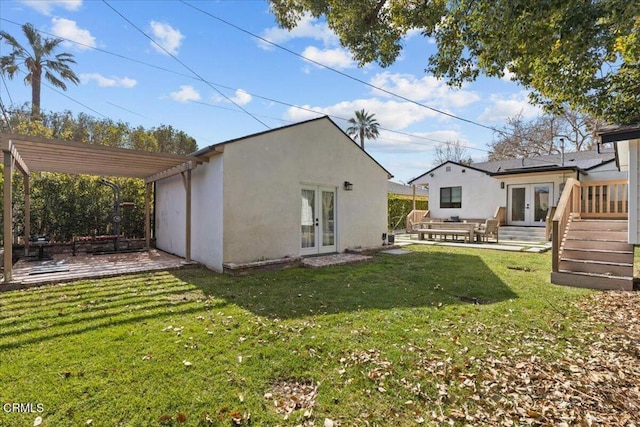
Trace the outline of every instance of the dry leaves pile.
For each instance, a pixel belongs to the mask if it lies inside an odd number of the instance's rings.
[[[449,359],[422,359],[420,368],[434,376],[436,393],[422,393],[419,383],[404,381],[405,386],[427,402],[427,407],[435,408],[425,415],[433,421],[450,424],[454,423],[504,425],[534,425],[583,426],[602,425],[633,426],[640,425],[640,293],[606,292],[595,294],[580,304],[580,308],[587,312],[591,320],[605,324],[605,331],[591,333],[591,328],[585,327],[577,344],[569,343],[561,358],[548,363],[534,356],[524,360],[506,356],[470,360],[469,373],[449,364]]]
[[[299,410],[304,411],[305,417],[309,418],[315,403],[318,391],[318,385],[311,381],[298,381],[293,380],[289,381],[281,381],[273,385],[272,391],[264,395],[265,399],[271,401],[278,413],[285,415],[285,418],[294,411]]]

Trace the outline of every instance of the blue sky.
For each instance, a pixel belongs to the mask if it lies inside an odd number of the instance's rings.
[[[201,11],[179,1],[146,1],[50,0],[17,1],[0,0],[0,28],[14,35],[26,45],[19,25],[30,22],[40,31],[76,42],[66,42],[62,49],[74,54],[77,64],[74,69],[82,81],[78,86],[71,85],[63,95],[46,86],[42,87],[42,109],[54,111],[70,110],[149,127],[168,124],[196,138],[200,147],[329,113],[343,129],[355,110],[364,109],[374,114],[383,128],[380,138],[366,143],[367,151],[395,176],[396,181],[407,181],[432,168],[434,148],[439,142],[459,140],[477,162],[485,160],[488,143],[494,138],[491,130],[455,119],[375,89],[372,85],[419,103],[487,126],[501,128],[509,116],[535,117],[541,111],[528,103],[526,91],[507,79],[480,79],[456,91],[424,72],[428,56],[435,48],[434,43],[417,32],[409,34],[404,41],[405,48],[396,63],[385,69],[373,64],[358,68],[323,21],[307,18],[292,32],[278,28],[266,0],[187,1]],[[30,88],[18,77],[0,84],[0,97],[5,105],[30,102]],[[369,84],[363,84],[261,41],[221,20],[272,41],[290,50]],[[0,55],[8,54],[8,47],[2,42]],[[164,47],[163,51],[149,37]]]

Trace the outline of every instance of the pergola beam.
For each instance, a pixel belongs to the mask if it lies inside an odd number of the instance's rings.
[[[9,146],[11,154],[13,157],[13,159],[18,166],[18,167],[24,175],[29,175],[29,168],[24,161],[17,150],[17,149],[14,144],[10,141],[9,142]]]
[[[172,167],[164,171],[157,173],[145,178],[145,183],[149,183],[153,182],[173,176],[189,171],[193,169],[197,166],[197,163],[193,161],[188,161],[176,166]]]

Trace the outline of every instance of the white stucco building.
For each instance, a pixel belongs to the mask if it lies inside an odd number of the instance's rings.
[[[213,145],[193,153],[194,157],[209,160],[191,171],[191,259],[217,271],[222,271],[224,263],[244,263],[256,261],[343,251],[348,248],[377,246],[381,244],[381,234],[387,231],[387,180],[392,176],[326,116]],[[156,245],[159,249],[181,256],[185,255],[185,192],[183,178],[179,175],[156,181],[155,229]]]
[[[523,159],[513,159],[476,163],[469,165],[448,161],[430,170],[409,182],[413,185],[428,185],[430,195],[429,208],[431,218],[446,218],[455,217],[471,219],[480,219],[493,217],[499,208],[504,208],[506,225],[523,226],[545,226],[545,218],[550,207],[556,206],[567,179],[571,177],[583,181],[601,181],[626,178],[626,174],[620,172],[616,166],[614,150],[609,149],[599,151],[586,151],[535,157]]]

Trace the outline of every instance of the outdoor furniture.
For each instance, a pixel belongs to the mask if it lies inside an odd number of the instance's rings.
[[[500,242],[499,241],[499,223],[497,219],[487,219],[483,225],[475,232],[477,241],[481,241],[488,242],[489,238],[494,238],[496,243]]]
[[[44,248],[47,246],[51,246],[50,237],[47,235],[40,235],[36,236],[32,236],[29,240],[29,245],[33,247],[38,247],[38,252],[35,258],[30,257],[28,258],[34,261],[50,260],[52,257],[44,253]]]
[[[446,240],[448,236],[452,236],[454,238],[463,237],[466,243],[475,241],[476,223],[456,222],[424,222],[422,223],[416,224],[416,228],[414,228],[413,232],[417,233],[419,240],[425,240],[425,236],[430,240],[434,240],[436,236],[444,240]]]
[[[114,250],[117,246],[116,242],[119,237],[118,235],[99,235],[97,236],[78,236],[74,237],[72,247],[72,253],[75,257],[79,249],[83,246],[86,248],[87,252],[92,252],[94,249],[94,245],[101,244],[105,242],[113,242]]]

